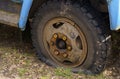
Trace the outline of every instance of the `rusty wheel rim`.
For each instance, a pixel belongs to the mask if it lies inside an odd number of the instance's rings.
[[[55,18],[50,20],[46,23],[46,24],[43,31],[43,40],[44,46],[47,51],[49,55],[52,59],[56,63],[60,66],[69,67],[75,67],[79,66],[84,63],[85,60],[87,55],[87,49],[88,51],[86,39],[83,33],[79,27],[76,23],[66,18]]]

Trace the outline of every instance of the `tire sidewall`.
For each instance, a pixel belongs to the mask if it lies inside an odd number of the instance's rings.
[[[83,64],[77,67],[73,68],[73,70],[76,69],[74,70],[79,70],[79,68],[82,69],[87,69],[92,66],[92,65],[96,59],[95,56],[96,53],[98,49],[97,46],[98,48],[97,41],[98,39],[96,31],[94,30],[94,26],[90,23],[88,19],[81,10],[79,7],[79,9],[73,6],[74,5],[67,6],[67,8],[70,8],[68,10],[64,11],[64,9],[60,9],[58,5],[53,6],[55,7],[47,7],[47,11],[45,10],[40,9],[40,11],[42,11],[40,15],[39,12],[37,17],[35,17],[34,21],[35,21],[39,22],[35,24],[37,25],[33,25],[37,27],[34,31],[36,34],[35,38],[36,40],[36,47],[39,54],[44,56],[48,62],[49,63],[53,66],[56,67],[60,66],[58,65],[57,65],[55,61],[52,60],[50,56],[45,49],[43,42],[43,37],[44,33],[43,35],[44,28],[47,22],[52,19],[55,18],[60,17],[67,18],[73,21],[78,25],[80,29],[83,33],[85,36],[88,47],[88,53],[86,59]]]

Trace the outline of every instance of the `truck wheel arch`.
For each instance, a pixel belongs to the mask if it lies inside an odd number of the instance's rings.
[[[30,8],[29,18],[32,18],[33,17],[35,12],[38,8],[40,6],[45,2],[48,0],[33,0],[33,3],[31,9]]]

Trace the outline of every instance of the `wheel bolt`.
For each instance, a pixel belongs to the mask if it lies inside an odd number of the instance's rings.
[[[69,46],[66,48],[70,51],[73,49],[71,48],[73,47]]]
[[[65,41],[67,40],[67,37],[65,36],[64,35],[62,39]]]
[[[52,47],[54,44],[53,40],[51,43]]]
[[[55,34],[52,36],[56,39],[58,36],[59,35]]]
[[[55,51],[55,53],[54,51],[55,55],[59,55],[59,51]]]
[[[67,58],[65,57],[69,56],[67,54],[63,54],[63,57]]]

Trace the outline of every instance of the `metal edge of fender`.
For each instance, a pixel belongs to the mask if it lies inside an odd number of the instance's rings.
[[[110,26],[111,30],[119,30],[120,28],[120,0],[107,0],[109,12],[110,22]]]
[[[22,2],[22,6],[19,20],[18,24],[19,28],[23,31],[25,30],[28,17],[31,6],[32,6],[33,0],[22,0],[21,4]]]

